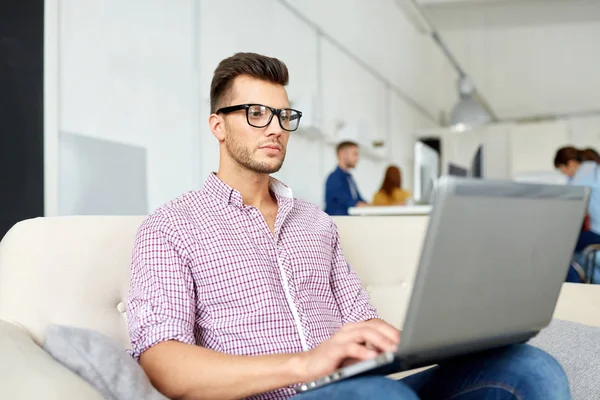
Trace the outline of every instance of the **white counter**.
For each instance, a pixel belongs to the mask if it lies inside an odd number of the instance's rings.
[[[358,216],[379,216],[402,215],[429,215],[433,206],[429,205],[416,205],[414,206],[375,206],[353,207],[349,208],[349,215]]]

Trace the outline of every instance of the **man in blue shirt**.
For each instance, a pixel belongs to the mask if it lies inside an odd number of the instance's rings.
[[[578,241],[576,248],[576,252],[580,251],[590,244],[600,244],[600,165],[594,161],[583,161],[582,152],[574,147],[563,147],[557,151],[554,162],[556,168],[569,177],[569,183],[573,185],[586,186],[590,188],[590,198],[588,208],[588,213],[590,221],[590,231],[582,232]]]
[[[348,209],[351,207],[359,207],[367,204],[362,197],[352,176],[348,171],[356,166],[359,159],[359,147],[357,143],[350,141],[345,141],[338,144],[337,149],[338,166],[327,178],[325,190],[325,212],[330,215],[348,215]]]

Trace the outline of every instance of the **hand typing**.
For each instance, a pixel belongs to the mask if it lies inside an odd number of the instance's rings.
[[[304,382],[321,377],[331,373],[342,366],[373,358],[382,352],[395,351],[399,343],[400,333],[396,328],[379,319],[375,319],[367,321],[347,324],[326,341],[314,349],[301,355],[301,369],[300,373]]]

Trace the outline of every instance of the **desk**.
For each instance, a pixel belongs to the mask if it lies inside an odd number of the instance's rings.
[[[403,215],[429,215],[433,206],[429,205],[416,205],[414,206],[375,206],[353,207],[349,208],[349,215],[354,216],[380,216]]]

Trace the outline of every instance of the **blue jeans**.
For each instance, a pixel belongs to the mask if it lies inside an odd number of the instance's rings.
[[[538,348],[528,345],[513,345],[499,350],[495,350],[466,357],[446,363],[397,381],[381,376],[362,376],[335,383],[298,396],[299,400],[331,399],[366,400],[383,400],[387,399],[400,400],[451,400],[567,400],[571,399],[567,378],[560,364],[551,356]],[[395,371],[385,370],[384,375]]]

